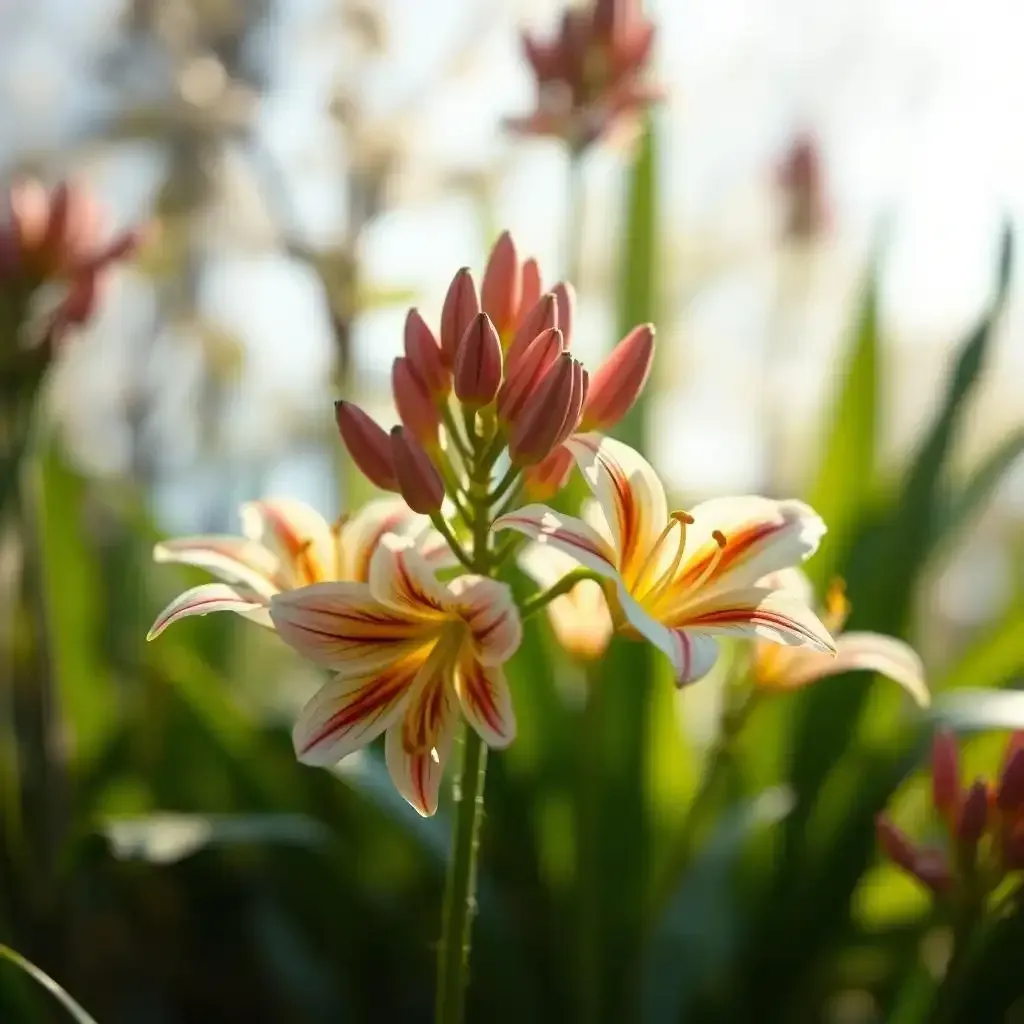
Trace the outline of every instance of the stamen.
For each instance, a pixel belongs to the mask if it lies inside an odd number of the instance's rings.
[[[670,514],[669,522],[663,529],[642,564],[634,579],[632,589],[637,592],[646,575],[655,563],[661,548],[675,526],[679,527],[681,536],[673,565],[678,565],[685,542],[686,532],[686,526],[695,522],[688,512],[677,511]],[[664,572],[650,589],[652,591],[658,588],[665,576]]]
[[[334,571],[333,580],[340,581],[344,579],[344,568],[342,560],[341,535],[344,527],[350,518],[347,514],[342,514],[330,525],[330,532],[333,543],[333,567]]]
[[[688,589],[695,591],[701,587],[715,571],[723,556],[727,543],[727,539],[721,531],[716,529],[710,535],[717,545],[717,549],[708,560],[707,564],[697,578],[690,584]]]
[[[693,524],[695,520],[687,511],[676,511],[670,514],[672,522],[667,529],[671,528],[672,523],[678,523],[680,534],[676,552],[668,568],[663,572],[649,589],[649,593],[655,593],[671,583],[683,559],[686,545],[687,527]]]

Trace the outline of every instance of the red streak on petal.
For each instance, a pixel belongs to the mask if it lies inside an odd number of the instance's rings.
[[[722,549],[715,541],[709,541],[704,545],[698,558],[688,564],[687,568],[679,582],[684,585],[698,578],[712,559],[719,556],[719,561],[714,570],[704,581],[705,586],[710,584],[730,570],[749,553],[752,547],[791,524],[787,521],[775,523],[758,523],[726,538],[726,545]]]
[[[816,634],[794,621],[780,614],[760,608],[728,608],[730,609],[713,610],[687,618],[685,625],[689,627],[704,625],[729,625],[747,623],[772,625],[785,631],[813,641],[816,645],[821,643]]]
[[[404,512],[395,512],[383,519],[374,531],[366,541],[360,560],[352,569],[353,580],[357,582],[367,582],[369,577],[369,566],[373,555],[380,541],[385,534],[394,530],[404,519]]]
[[[352,701],[334,714],[317,733],[313,735],[303,747],[302,753],[306,753],[325,740],[363,719],[380,712],[399,695],[401,691],[409,681],[410,673],[409,669],[402,671],[391,667],[390,674],[383,673],[359,690]]]
[[[311,553],[311,545],[294,531],[288,520],[269,504],[260,502],[259,506],[270,523],[272,528],[293,561],[298,575],[307,583],[315,583],[324,580],[324,573]]]

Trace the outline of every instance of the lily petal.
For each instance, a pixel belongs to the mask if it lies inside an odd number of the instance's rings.
[[[270,614],[275,628],[283,640],[305,657],[338,671],[342,678],[361,677],[382,669],[388,664],[408,657],[431,642],[431,636],[425,634],[423,622],[383,606],[373,598],[368,585],[350,582],[332,582],[313,585],[276,595],[271,599]]]
[[[457,718],[455,697],[442,672],[436,673],[409,702],[403,717],[388,729],[385,744],[385,756],[390,775],[399,793],[422,816],[432,816],[437,810],[440,784],[451,749]]]
[[[153,640],[163,632],[168,626],[182,618],[222,611],[231,611],[264,625],[270,625],[267,609],[267,601],[263,596],[248,588],[236,587],[221,583],[211,583],[195,587],[181,594],[162,611],[147,634],[147,640]]]
[[[694,522],[688,526],[684,556],[671,588],[685,595],[700,580],[699,597],[727,589],[739,589],[753,586],[766,575],[798,564],[814,553],[826,531],[825,523],[807,504],[796,500],[779,501],[757,496],[713,499],[691,509]],[[713,535],[716,531],[726,539],[724,550]]]
[[[303,502],[293,499],[267,499],[243,504],[241,514],[244,535],[261,542],[280,559],[282,570],[289,574],[287,585],[297,587],[330,579],[334,574],[336,558],[335,545],[330,526],[319,513]]]
[[[669,517],[666,496],[660,480],[651,465],[637,452],[623,443],[596,433],[575,435],[566,442],[584,478],[600,504],[611,530],[617,557],[616,564],[627,582],[637,573],[654,549]]]
[[[387,533],[403,534],[408,530],[429,525],[426,519],[413,513],[403,500],[394,498],[379,498],[368,502],[350,519],[342,525],[338,538],[338,579],[368,582],[370,562],[381,538]]]
[[[475,655],[485,666],[497,666],[508,660],[518,648],[522,637],[521,621],[510,590],[505,584],[481,576],[463,575],[450,582],[447,587],[452,597],[450,608],[464,618],[470,630]]]
[[[399,718],[407,703],[417,674],[423,664],[424,656],[418,655],[393,662],[378,671],[348,677],[338,676],[323,686],[303,708],[293,729],[293,742],[297,758],[303,763],[320,766],[333,765],[349,754],[371,742]]]
[[[490,748],[499,749],[507,747],[515,737],[516,725],[509,689],[503,670],[499,667],[486,667],[470,654],[460,658],[454,678],[454,687],[466,719]]]
[[[782,590],[792,594],[796,599],[809,606],[814,606],[816,602],[814,588],[808,576],[802,569],[792,566],[768,574],[757,581],[756,586],[774,590]]]
[[[279,568],[279,560],[259,542],[235,536],[206,535],[170,539],[159,543],[154,548],[153,555],[155,562],[190,565],[205,569],[230,583],[241,583],[268,598],[280,589],[275,582]]]
[[[446,587],[436,579],[433,568],[417,549],[415,539],[385,533],[371,559],[369,574],[369,588],[375,599],[389,609],[423,621],[438,621],[446,616],[450,595]]]
[[[590,526],[581,520],[555,511],[543,505],[531,504],[499,517],[491,526],[494,531],[513,529],[542,545],[549,546],[572,557],[575,564],[583,566],[607,578],[614,579],[618,577],[616,554],[607,541]]]
[[[787,646],[807,646],[833,656],[836,649],[835,641],[812,610],[787,592],[751,587],[740,590],[730,590],[694,604],[677,620],[672,623],[674,627],[694,629],[704,633],[756,636]]]
[[[852,632],[841,634],[836,641],[836,657],[832,658],[810,651],[796,660],[785,676],[784,685],[788,688],[795,688],[828,676],[832,676],[851,671],[862,670],[881,674],[902,686],[920,707],[926,707],[930,704],[931,696],[926,683],[923,663],[914,650],[904,642],[892,637],[868,632]]]

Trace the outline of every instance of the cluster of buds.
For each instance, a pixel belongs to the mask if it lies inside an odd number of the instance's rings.
[[[436,335],[416,309],[408,311],[404,335],[404,354],[394,360],[391,389],[401,423],[388,433],[355,404],[343,400],[336,405],[336,420],[344,445],[363,474],[380,489],[399,492],[413,511],[437,517],[447,494],[456,510],[504,500],[506,510],[524,485],[530,484],[532,496],[556,491],[567,479],[573,462],[562,444],[578,430],[605,430],[617,423],[634,403],[648,377],[653,357],[654,331],[649,324],[632,329],[592,378],[570,351],[575,301],[572,286],[562,282],[545,292],[536,260],[521,261],[510,234],[502,234],[490,253],[479,291],[468,268],[459,269],[449,286]],[[508,465],[502,481],[491,491],[491,476],[505,455]]]
[[[129,230],[101,244],[102,216],[94,197],[87,189],[63,183],[49,192],[36,180],[26,180],[9,187],[7,215],[0,224],[0,315],[5,338],[21,340],[35,310],[37,295],[46,287],[56,285],[62,290],[56,304],[46,311],[43,326],[34,332],[34,340],[44,342],[48,350],[61,341],[68,329],[83,324],[94,314],[104,282],[105,271],[115,262],[129,256],[138,245],[138,233]],[[19,346],[5,343],[3,354],[5,365],[14,361]]]
[[[888,858],[936,894],[953,893],[966,886],[983,895],[993,890],[1008,873],[1024,870],[1024,732],[1014,732],[1006,748],[998,782],[994,786],[979,778],[965,789],[961,786],[956,739],[949,731],[941,730],[934,737],[932,755],[932,802],[946,838],[942,846],[920,847],[883,815],[878,816],[876,827],[880,847]]]
[[[558,137],[578,152],[619,126],[633,127],[639,114],[660,97],[660,91],[645,83],[645,73],[654,41],[654,25],[642,13],[640,0],[596,0],[591,7],[571,6],[564,11],[559,33],[548,42],[524,32],[523,47],[537,86],[537,108],[527,117],[510,119],[507,123],[512,130],[527,134]]]

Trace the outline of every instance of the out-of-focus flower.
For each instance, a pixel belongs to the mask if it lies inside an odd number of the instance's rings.
[[[490,747],[503,748],[514,738],[515,723],[509,691],[502,667],[520,645],[521,621],[507,586],[482,576],[465,575],[441,584],[410,539],[386,535],[372,556],[367,583],[322,583],[273,596],[270,613],[279,635],[300,653],[338,673],[307,703],[292,733],[298,758],[307,764],[330,765],[361,748],[386,731],[385,758],[397,790],[422,816],[433,814],[459,711]]]
[[[934,734],[932,750],[933,805],[945,833],[944,846],[920,847],[883,814],[876,816],[876,829],[879,845],[885,856],[936,894],[943,894],[969,884],[975,896],[993,891],[1008,874],[1024,870],[1024,732],[1014,732],[1006,748],[998,782],[994,786],[978,778],[965,790],[960,785],[956,741],[951,732],[941,729]]]
[[[537,86],[536,109],[527,116],[508,119],[505,124],[514,132],[560,138],[576,153],[618,128],[629,134],[635,127],[639,115],[663,94],[645,80],[655,34],[654,24],[642,13],[640,0],[597,0],[591,5],[566,7],[558,34],[548,42],[524,32],[523,47]]]
[[[824,174],[818,140],[810,135],[803,135],[794,139],[777,169],[776,179],[784,205],[783,238],[788,241],[797,242],[813,241],[827,229],[830,216],[825,191]]]
[[[756,685],[763,690],[794,690],[829,676],[860,670],[882,674],[901,685],[921,707],[931,702],[920,657],[909,645],[895,638],[870,632],[842,632],[850,608],[841,584],[836,583],[829,589],[822,621],[837,643],[835,657],[808,648],[782,647],[759,640],[755,646],[753,668]],[[814,596],[810,582],[801,570],[792,568],[775,573],[761,581],[759,585],[788,591],[804,604],[813,606]]]
[[[243,504],[241,511],[243,536],[219,535],[195,536],[168,540],[155,545],[154,560],[203,568],[226,582],[199,585],[180,595],[159,614],[146,639],[153,639],[179,618],[229,610],[269,627],[269,602],[273,594],[324,581],[367,581],[372,555],[384,534],[415,535],[427,562],[436,569],[451,563],[450,549],[422,517],[413,514],[403,501],[388,497],[367,503],[354,517],[331,524],[306,504],[293,499],[269,499]]]
[[[494,530],[512,529],[570,555],[578,564],[613,585],[607,588],[617,629],[628,635],[646,637],[671,659],[679,685],[699,678],[708,672],[717,658],[716,633],[759,637],[779,644],[808,646],[830,655],[836,650],[831,637],[814,612],[790,592],[760,585],[765,576],[803,561],[816,550],[826,526],[805,503],[750,496],[710,500],[688,512],[669,513],[664,488],[651,466],[632,448],[596,433],[573,436],[566,444],[598,503],[586,511],[587,521],[564,515],[542,505],[528,505],[497,519]]]

